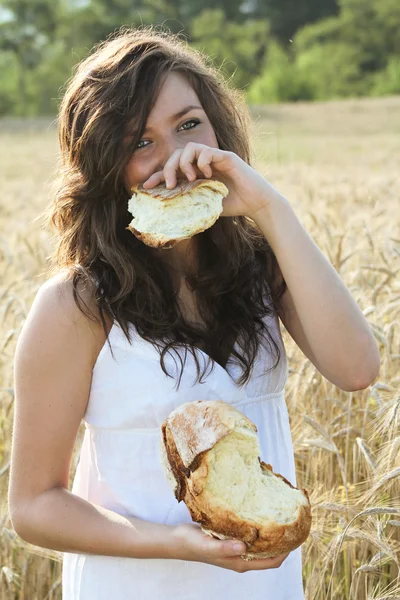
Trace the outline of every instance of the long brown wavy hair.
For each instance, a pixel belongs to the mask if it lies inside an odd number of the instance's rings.
[[[165,353],[173,349],[184,366],[177,348],[182,347],[193,354],[197,368],[197,381],[202,382],[206,369],[200,374],[196,344],[203,343],[212,368],[231,352],[230,359],[243,365],[243,372],[236,384],[242,385],[248,380],[263,336],[275,350],[278,364],[280,351],[263,319],[275,310],[286,287],[284,279],[277,285],[277,261],[265,238],[252,220],[244,216],[219,218],[212,227],[197,235],[199,271],[188,279],[195,296],[205,327],[199,328],[185,320],[179,305],[171,276],[162,260],[126,228],[133,216],[127,210],[129,195],[123,183],[124,169],[141,137],[165,75],[173,71],[186,75],[213,127],[220,149],[234,152],[250,165],[250,116],[241,91],[233,89],[206,55],[192,48],[177,35],[150,26],[136,29],[123,28],[93,48],[89,56],[79,63],[67,85],[60,107],[58,123],[59,131],[60,158],[53,198],[45,214],[47,224],[56,229],[58,240],[50,257],[47,276],[66,269],[73,282],[73,293],[76,304],[87,317],[101,323],[107,336],[105,314],[118,323],[131,344],[131,323],[138,334],[158,348],[162,370],[169,376],[164,363]],[[78,287],[82,284],[91,284],[100,319],[92,312],[80,296]],[[135,135],[127,137],[127,131],[136,131]],[[235,340],[240,351],[231,348]]]

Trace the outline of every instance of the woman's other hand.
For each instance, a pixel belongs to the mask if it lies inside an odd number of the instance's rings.
[[[220,540],[212,537],[204,533],[199,525],[195,523],[183,523],[176,526],[172,532],[174,551],[173,557],[177,559],[201,562],[213,565],[241,573],[253,570],[257,570],[274,569],[280,567],[289,554],[285,554],[270,558],[247,561],[241,558],[240,554],[245,554],[246,550],[246,544],[238,540]],[[241,548],[238,553],[234,550],[234,545],[239,543]]]

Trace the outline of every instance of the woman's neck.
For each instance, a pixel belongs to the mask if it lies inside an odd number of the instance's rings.
[[[193,238],[189,238],[177,243],[173,248],[165,249],[156,249],[157,254],[166,264],[173,274],[178,279],[184,279],[189,276],[195,274],[197,270],[196,251],[196,245]]]

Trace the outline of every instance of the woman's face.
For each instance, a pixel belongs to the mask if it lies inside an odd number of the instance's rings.
[[[145,182],[154,173],[163,169],[166,162],[176,149],[182,149],[190,141],[218,148],[218,143],[212,126],[195,92],[185,77],[181,73],[173,72],[166,77],[154,106],[148,118],[143,136],[128,163],[124,175],[125,186],[129,192],[132,186]],[[185,174],[180,171],[176,174],[178,180],[187,179]],[[199,177],[203,176],[199,172]]]

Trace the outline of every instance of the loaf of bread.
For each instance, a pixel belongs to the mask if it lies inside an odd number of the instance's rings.
[[[219,401],[194,401],[183,404],[170,413],[161,428],[161,459],[164,471],[174,491],[176,499],[185,503],[194,521],[200,524],[203,532],[220,539],[239,539],[247,544],[247,552],[241,557],[246,560],[271,557],[290,552],[302,544],[309,534],[311,526],[311,508],[307,491],[295,488],[281,475],[273,472],[272,466],[260,460],[260,448],[257,435],[257,427],[242,413],[230,404]]]
[[[228,195],[228,189],[221,181],[205,179],[197,179],[193,181],[181,181],[172,189],[167,189],[164,183],[152,188],[144,189],[142,185],[136,185],[131,190],[133,194],[128,203],[128,210],[134,216],[127,228],[138,238],[148,245],[157,248],[171,248],[177,243],[184,239],[189,238],[211,227],[219,217],[223,210],[222,199]]]

